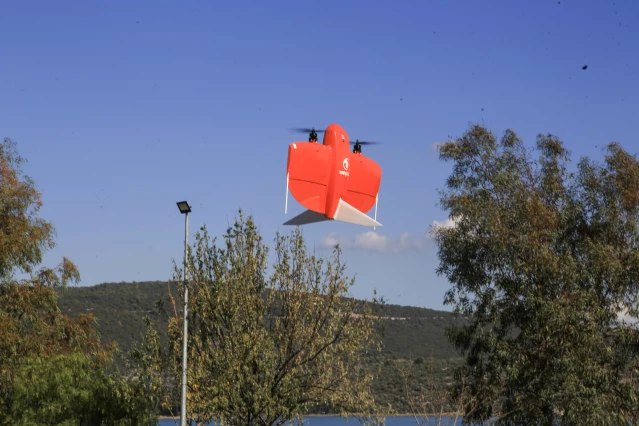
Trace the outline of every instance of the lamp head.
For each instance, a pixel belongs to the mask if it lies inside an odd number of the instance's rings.
[[[177,205],[179,209],[182,214],[189,213],[191,212],[191,208],[188,204],[187,201],[180,201],[182,202],[177,202]]]

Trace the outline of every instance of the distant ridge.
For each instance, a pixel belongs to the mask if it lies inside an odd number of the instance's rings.
[[[413,362],[410,391],[415,398],[424,386],[431,388],[436,384],[442,385],[451,382],[453,366],[459,365],[461,359],[445,336],[445,328],[464,319],[455,319],[453,313],[424,308],[387,304],[378,313],[384,320],[383,350],[381,354],[369,359],[372,368],[380,367],[379,375],[374,383],[373,390],[377,403],[384,407],[392,406],[399,413],[410,413],[410,408],[406,396],[406,386],[398,368],[405,368]],[[143,318],[148,315],[159,333],[162,346],[166,346],[166,319],[159,316],[155,301],[162,300],[167,311],[173,310],[168,295],[169,283],[160,281],[142,282],[104,283],[92,286],[71,286],[61,292],[59,306],[63,313],[73,316],[83,313],[92,313],[97,320],[102,342],[115,341],[122,352],[126,355],[133,342],[139,341],[145,329]],[[307,414],[326,414],[332,411],[324,407]],[[170,284],[173,295],[178,295],[176,284]],[[177,308],[181,313],[181,302]]]
[[[130,347],[132,342],[137,340],[144,331],[143,316],[148,315],[156,325],[161,325],[160,332],[166,329],[166,321],[157,314],[156,301],[163,300],[165,309],[171,309],[168,293],[169,283],[160,281],[104,283],[91,286],[71,286],[61,292],[59,303],[60,308],[66,315],[75,316],[81,313],[92,313],[97,319],[102,341],[115,341],[125,353]],[[451,312],[393,304],[385,304],[379,314],[384,320],[386,331],[384,338],[384,352],[402,357],[433,356],[438,359],[445,359],[459,356],[445,337],[445,328],[457,321]],[[176,284],[171,284],[172,294],[177,295]]]

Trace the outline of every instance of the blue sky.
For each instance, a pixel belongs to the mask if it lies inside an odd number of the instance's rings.
[[[440,161],[433,145],[462,134],[471,123],[482,123],[499,135],[511,127],[531,146],[538,132],[558,135],[576,157],[587,155],[601,160],[600,146],[614,140],[635,154],[639,149],[639,140],[634,133],[639,107],[638,3],[634,1],[406,1],[234,1],[140,2],[26,1],[0,3],[0,137],[12,137],[28,162],[24,168],[44,194],[41,215],[57,227],[57,247],[45,255],[44,264],[52,267],[65,255],[79,266],[83,285],[124,281],[167,280],[171,275],[172,259],[181,260],[185,225],[175,203],[185,199],[191,204],[190,231],[205,223],[213,234],[221,235],[240,207],[253,215],[268,243],[278,230],[289,230],[281,224],[304,209],[290,197],[288,215],[284,216],[285,174],[288,144],[295,140],[288,128],[341,124],[352,138],[379,140],[384,144],[363,150],[383,168],[377,219],[384,225],[373,233],[356,225],[327,222],[304,227],[308,243],[319,251],[329,241],[342,241],[349,274],[358,276],[352,295],[370,299],[374,287],[392,303],[441,309],[447,282],[434,274],[438,263],[435,244],[425,237],[430,224],[448,217],[438,206],[437,190],[443,188],[451,166]]]

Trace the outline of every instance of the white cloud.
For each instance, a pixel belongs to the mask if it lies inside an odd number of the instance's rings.
[[[337,235],[334,233],[332,233],[327,236],[321,239],[320,242],[320,247],[325,248],[331,248],[335,246],[336,244],[340,243],[339,238],[335,236]]]
[[[452,228],[456,226],[458,222],[458,218],[448,218],[443,221],[434,220],[432,221],[430,230],[426,233],[426,238],[432,238],[433,236],[433,232],[440,228]]]
[[[329,234],[320,241],[320,246],[324,248],[331,248],[338,244],[343,248],[349,248],[378,253],[385,254],[397,254],[406,252],[412,250],[417,250],[423,248],[426,240],[422,239],[415,240],[410,238],[410,233],[404,233],[398,238],[391,238],[374,231],[368,231],[357,235],[352,240],[342,236],[338,236],[334,233]]]
[[[441,222],[435,219],[430,225],[434,228],[442,227],[445,228],[450,228],[455,227],[458,221],[456,218],[450,219],[452,218],[448,218]]]
[[[458,220],[449,218],[442,221],[434,220],[431,224],[431,230],[424,233],[422,237],[414,237],[408,232],[402,234],[396,238],[389,237],[374,231],[369,231],[358,234],[353,238],[348,238],[344,236],[340,236],[335,233],[331,233],[320,240],[319,246],[322,248],[333,248],[337,243],[343,248],[354,249],[385,254],[398,254],[407,252],[413,250],[419,250],[425,247],[429,239],[432,238],[431,233],[435,228],[444,227],[453,227],[457,225]]]

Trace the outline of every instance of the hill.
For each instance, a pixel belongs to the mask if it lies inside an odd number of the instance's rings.
[[[388,304],[381,307],[379,314],[383,318],[384,330],[383,338],[384,348],[380,357],[370,361],[381,367],[380,374],[375,386],[378,401],[386,406],[390,404],[399,411],[407,413],[406,388],[399,370],[414,361],[410,390],[416,394],[426,382],[444,383],[450,379],[450,368],[460,362],[459,355],[445,337],[445,328],[459,321],[450,312],[414,307]],[[80,313],[91,313],[96,317],[103,342],[115,341],[125,354],[144,332],[144,316],[149,316],[160,333],[163,343],[166,343],[166,320],[159,315],[155,302],[161,300],[167,310],[171,309],[169,286],[174,296],[178,295],[176,285],[164,281],[107,283],[83,287],[70,287],[62,291],[59,302],[60,310],[73,317]]]
[[[70,287],[60,292],[59,306],[63,313],[71,316],[75,316],[81,313],[91,313],[96,317],[102,341],[106,342],[115,341],[123,352],[128,352],[133,342],[138,340],[145,330],[144,317],[149,316],[158,331],[166,330],[166,320],[159,315],[156,302],[161,299],[168,310],[170,305],[169,300],[169,283],[156,281],[155,282],[105,283],[93,286]],[[171,285],[171,293],[178,294],[175,285]],[[166,338],[165,333],[160,333],[161,338]]]
[[[162,300],[166,308],[170,307],[168,291],[170,285],[173,294],[177,295],[176,285],[165,282],[155,282],[105,283],[93,286],[77,287],[70,287],[61,293],[59,304],[62,311],[72,317],[80,313],[92,313],[97,319],[99,328],[103,341],[116,341],[121,349],[125,352],[129,350],[132,342],[137,340],[144,331],[143,317],[148,315],[154,323],[165,326],[166,322],[161,319],[157,312],[156,301]],[[435,359],[448,359],[458,356],[445,337],[445,328],[456,321],[451,313],[423,308],[388,304],[383,306],[380,313],[384,319],[384,353],[392,357],[402,358],[415,357],[427,357],[432,354]]]

